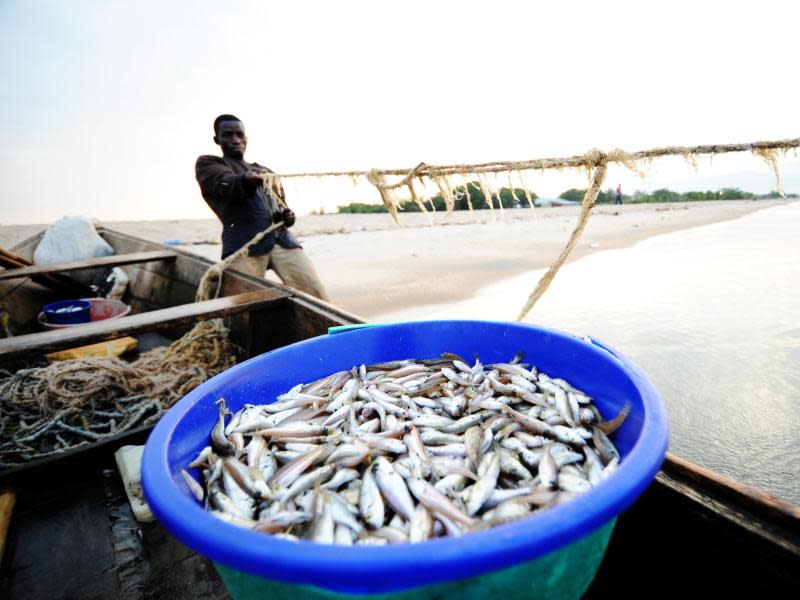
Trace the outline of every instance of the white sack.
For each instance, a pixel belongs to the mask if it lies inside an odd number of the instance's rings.
[[[48,226],[34,254],[33,263],[39,265],[50,265],[65,262],[85,260],[97,257],[112,255],[114,253],[112,247],[98,235],[90,219],[83,217],[65,217]]]

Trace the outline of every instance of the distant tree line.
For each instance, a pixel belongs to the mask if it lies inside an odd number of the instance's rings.
[[[666,188],[662,188],[649,192],[638,190],[631,195],[622,194],[623,203],[655,203],[714,200],[769,199],[775,199],[780,197],[777,191],[759,195],[736,188],[723,188],[719,190],[693,191],[680,193]],[[504,208],[523,208],[529,206],[524,188],[501,188],[501,189],[492,196],[492,205],[496,208],[498,204],[498,194],[500,202]],[[354,202],[348,205],[337,207],[339,213],[383,213],[388,211],[382,204],[370,204]],[[474,210],[489,209],[484,193],[477,182],[469,182],[469,196]],[[467,194],[463,185],[451,189],[455,200],[454,210],[468,210]],[[586,190],[572,188],[560,194],[559,198],[570,201],[581,202]],[[431,202],[435,211],[445,211],[446,207],[444,197],[440,194],[425,201],[426,207],[431,210]],[[598,203],[615,203],[616,195],[612,187],[598,193]],[[400,202],[400,210],[406,212],[422,212],[419,207],[411,198]],[[539,197],[530,189],[528,193],[533,201]],[[797,193],[785,195],[791,198],[797,198]]]
[[[780,197],[777,191],[773,191],[767,194],[757,195],[753,193],[744,191],[738,188],[723,188],[719,190],[693,191],[681,193],[665,188],[661,188],[648,193],[640,190],[635,191],[632,196],[623,194],[622,199],[623,203],[657,203],[691,201],[718,200],[765,199],[772,199]],[[581,202],[586,190],[573,188],[560,194],[559,198]],[[616,201],[615,189],[609,188],[598,193],[598,203],[612,203]],[[797,194],[787,194],[787,197],[797,197]]]

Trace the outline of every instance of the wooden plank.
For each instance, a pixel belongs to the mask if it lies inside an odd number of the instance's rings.
[[[89,288],[66,276],[59,274],[52,274],[50,275],[36,275],[32,276],[33,281],[48,288],[57,292],[64,292],[67,294],[77,294],[79,298],[90,294]],[[4,269],[15,270],[32,266],[31,262],[0,247],[0,264]]]
[[[90,344],[140,332],[160,330],[179,325],[190,324],[206,319],[225,317],[256,309],[262,309],[273,303],[289,298],[289,294],[273,289],[269,289],[206,301],[176,306],[159,310],[91,323],[68,329],[53,330],[41,333],[25,335],[0,341],[0,361],[48,353],[70,347]]]
[[[760,512],[748,510],[748,507],[726,500],[716,494],[713,488],[709,490],[704,486],[674,478],[662,471],[657,476],[657,482],[677,495],[685,502],[694,503],[693,511],[702,512],[707,518],[715,520],[717,530],[728,529],[736,532],[736,536],[748,539],[748,547],[753,548],[759,545],[787,556],[793,556],[795,561],[800,561],[800,535],[795,527],[784,527],[784,523]]]
[[[0,271],[0,280],[6,279],[21,278],[87,269],[102,268],[167,260],[173,260],[178,256],[174,251],[156,251],[142,252],[105,256],[81,261],[77,261],[47,265],[36,265],[11,269]]]
[[[1,565],[6,541],[6,537],[11,519],[13,509],[16,499],[16,494],[12,491],[7,491],[0,495],[0,563]]]
[[[54,481],[39,480],[36,486],[21,490],[7,554],[7,567],[0,578],[0,598],[11,600],[39,598],[98,600],[116,599],[231,600],[210,561],[196,554],[176,540],[157,523],[141,524],[134,519],[120,478],[114,466],[112,450],[108,448],[104,461],[89,465],[65,478]]]
[[[2,247],[0,247],[0,266],[10,266],[15,268],[21,266],[29,266],[33,263],[22,257],[10,252]]]
[[[298,317],[297,325],[301,333],[301,339],[318,335],[317,331],[321,329],[324,334],[329,327],[365,323],[366,319],[343,309],[339,307],[298,291],[290,290],[294,295],[293,301],[296,306]]]
[[[165,270],[157,263],[131,269],[129,289],[133,295],[144,301],[153,302],[153,298],[143,296],[141,290],[149,290],[164,287],[168,294],[166,298],[158,298],[168,305],[188,302],[183,297],[183,287],[188,284],[192,289],[192,297],[201,278],[215,262],[179,248],[172,249],[178,256],[178,260],[171,264],[169,270]],[[338,324],[347,324],[364,322],[363,318],[302,292],[265,279],[226,269],[223,279],[222,294],[230,295],[267,288],[280,290],[293,296],[297,302],[309,307],[311,311],[329,315]],[[152,242],[100,226],[98,232],[119,253],[144,251],[158,246]],[[146,274],[140,271],[147,269]]]
[[[0,587],[0,596],[10,600],[28,598],[79,598],[83,600],[118,598],[119,588],[112,542],[109,535],[111,524],[106,506],[101,472],[92,472],[61,486],[41,489],[33,493],[22,490],[18,492],[18,502],[10,532],[7,553],[7,566]]]
[[[107,357],[118,356],[137,348],[138,342],[136,338],[129,336],[125,336],[120,338],[104,342],[100,342],[68,349],[52,353],[46,355],[48,362],[53,362],[74,359],[79,359],[91,357]]]
[[[800,507],[796,506],[756,489],[751,488],[741,483],[683,459],[671,453],[667,453],[666,459],[662,469],[668,476],[685,480],[692,486],[699,487],[706,493],[720,497],[725,503],[740,506],[745,510],[756,512],[775,522],[780,522],[782,527],[793,530],[800,536]]]

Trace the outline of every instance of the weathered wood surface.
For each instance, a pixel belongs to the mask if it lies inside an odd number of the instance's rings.
[[[667,459],[657,477],[658,484],[691,505],[693,510],[702,512],[705,518],[715,520],[717,526],[743,542],[741,546],[751,553],[759,552],[777,565],[794,565],[794,582],[800,586],[800,508],[758,490],[754,489],[668,453]]]
[[[734,505],[746,511],[758,513],[762,518],[781,525],[781,527],[793,532],[798,538],[798,546],[800,552],[800,507],[789,503],[759,490],[690,462],[669,452],[662,470],[664,474],[675,479],[679,479],[689,485],[696,484],[718,497],[728,506]]]
[[[57,273],[55,274],[45,274],[32,276],[33,281],[54,291],[69,294],[76,294],[80,296],[85,296],[90,292],[87,287],[68,277]],[[0,266],[7,270],[16,270],[28,268],[32,266],[31,262],[25,258],[0,248]]]
[[[112,462],[90,466],[69,478],[56,478],[20,492],[20,501],[11,526],[7,554],[0,578],[0,598],[28,600],[32,598],[98,600],[102,599],[165,598],[180,600],[194,598],[225,599],[229,597],[211,564],[173,539],[157,524],[142,525],[135,521],[125,495],[123,485]]]
[[[198,282],[214,262],[179,248],[171,249],[179,256],[175,262],[166,264],[154,263],[140,266],[146,273],[131,273],[132,279],[136,278],[140,285],[134,286],[148,289],[163,287],[170,291],[166,305],[192,302]],[[223,276],[221,295],[228,295],[265,288],[280,290],[292,296],[301,307],[308,307],[309,311],[327,315],[336,323],[348,324],[365,322],[362,318],[333,304],[328,303],[312,296],[272,281],[231,270],[226,270]],[[98,231],[102,236],[118,253],[146,251],[161,247],[158,244],[119,232],[101,227]],[[190,286],[192,296],[188,298],[183,286]],[[146,296],[138,291],[137,295]]]
[[[266,289],[207,301],[171,307],[155,311],[100,321],[68,329],[53,330],[41,333],[24,335],[0,341],[0,360],[14,359],[48,353],[70,347],[84,345],[145,331],[153,331],[196,322],[206,319],[225,317],[257,309],[263,309],[288,298],[289,294],[280,290]]]
[[[45,275],[96,268],[104,268],[157,261],[173,260],[178,256],[174,251],[157,251],[139,252],[106,256],[85,260],[61,263],[50,265],[35,265],[4,270],[0,271],[0,280],[31,277],[39,275]]]
[[[44,306],[58,299],[88,297],[83,293],[64,291],[60,293],[31,280],[23,280],[22,284],[18,281],[0,281],[0,310],[4,311],[9,317],[9,331],[14,335],[19,335],[41,331],[41,326],[38,321],[38,316]]]
[[[7,534],[14,507],[16,500],[16,494],[12,491],[6,491],[1,493],[0,494],[0,565],[2,564],[2,560],[6,543]]]
[[[32,258],[39,241],[43,235],[43,231],[21,242],[12,248],[12,252],[4,248],[0,247],[0,264],[10,264],[26,266],[32,265]]]
[[[51,488],[37,489],[35,494],[20,492],[18,506],[11,524],[7,554],[0,586],[0,596],[7,598],[96,598],[118,596],[118,585],[112,544],[109,536],[110,526],[108,511],[103,501],[102,481],[78,479]]]
[[[252,352],[261,353],[327,333],[329,327],[365,322],[356,316],[341,312],[335,308],[318,301],[312,303],[300,297],[293,297],[291,301],[276,307],[268,314],[254,312],[247,315],[246,321],[237,322],[238,318],[232,320],[231,331],[250,339]]]

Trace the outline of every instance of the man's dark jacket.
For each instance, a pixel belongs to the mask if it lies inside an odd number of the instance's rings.
[[[260,165],[230,158],[205,155],[198,158],[195,166],[196,178],[200,186],[203,197],[222,223],[222,258],[227,257],[243,246],[258,233],[269,227],[280,210],[274,198],[259,185],[248,183],[245,179],[245,173],[249,170],[265,169]],[[259,256],[269,253],[276,243],[285,248],[297,248],[301,247],[293,236],[283,227],[267,236],[249,251],[249,256]]]

